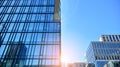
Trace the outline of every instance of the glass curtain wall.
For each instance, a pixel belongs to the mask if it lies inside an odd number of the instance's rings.
[[[0,0],[0,67],[44,67],[60,67],[60,63],[61,47],[61,21],[57,19],[56,21],[55,18],[55,10],[61,8],[55,8],[55,3],[60,0]]]
[[[95,64],[95,67],[102,67],[109,61],[120,61],[120,42],[91,42],[91,44],[90,44],[88,49],[86,53],[87,63],[91,63]]]

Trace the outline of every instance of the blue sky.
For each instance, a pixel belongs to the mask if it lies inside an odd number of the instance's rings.
[[[120,34],[120,4],[120,0],[61,0],[61,6],[62,24],[62,56],[66,62],[74,62],[85,61],[85,56],[84,56],[88,46],[91,41],[98,41],[100,36],[100,35],[105,34]]]

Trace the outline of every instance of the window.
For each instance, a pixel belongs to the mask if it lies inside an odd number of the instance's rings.
[[[6,22],[7,18],[8,18],[8,14],[5,14],[4,17],[3,21]]]
[[[0,9],[0,13],[3,11],[4,7],[1,7]]]

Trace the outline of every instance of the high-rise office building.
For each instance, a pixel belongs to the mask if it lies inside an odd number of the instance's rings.
[[[114,61],[116,62],[112,61],[110,61],[103,66],[105,67],[120,67],[120,61]]]
[[[100,37],[100,41],[109,42],[120,42],[120,35],[103,35]]]
[[[73,67],[86,67],[86,63],[84,62],[75,62],[77,63],[73,63]]]
[[[86,53],[87,63],[90,64],[88,63],[93,64],[95,64],[95,67],[102,67],[109,61],[120,61],[120,42],[118,41],[111,41],[113,42],[109,41],[95,41],[91,42],[88,48]]]
[[[25,65],[25,61],[27,60],[23,60],[20,58],[27,58],[26,52],[27,48],[26,48],[25,44],[18,42],[20,43],[11,43],[7,46],[10,48],[6,50],[6,55],[5,53],[4,60],[6,62],[2,62],[1,66],[6,67],[4,66],[8,67],[10,66],[14,67],[19,67],[20,66],[20,67]],[[11,58],[15,58],[12,60],[7,60]],[[19,65],[19,66],[18,66],[18,65]]]
[[[65,67],[86,67],[86,63],[84,62],[76,62],[74,63],[67,63],[69,64]]]
[[[95,67],[95,64],[93,63],[90,63],[86,64],[86,67]]]
[[[60,67],[61,65],[60,59],[61,53],[61,26],[60,7],[60,0],[0,0],[0,46],[0,67]],[[17,43],[19,44],[14,44]]]

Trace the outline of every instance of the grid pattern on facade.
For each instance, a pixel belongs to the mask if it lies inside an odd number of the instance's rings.
[[[109,42],[120,42],[120,35],[103,35],[100,37],[100,41]]]
[[[60,66],[60,62],[61,38],[61,23],[59,19],[59,21],[55,21],[54,19],[55,1],[58,1],[56,0],[0,0],[0,66],[7,67],[14,67],[22,66],[20,67],[26,66],[27,67],[31,66],[35,67],[42,66],[53,66],[51,67],[57,66],[55,67]]]
[[[113,42],[115,43],[111,42],[112,43],[108,42],[110,43],[106,42],[103,42],[99,43],[93,43],[92,47],[93,45],[93,49],[96,61],[97,60],[120,60],[120,43],[119,42],[117,43]]]
[[[86,54],[87,62],[90,63],[94,63],[97,67],[101,67],[106,63],[111,60],[118,61],[120,60],[120,42],[91,42],[91,44],[90,44]]]

